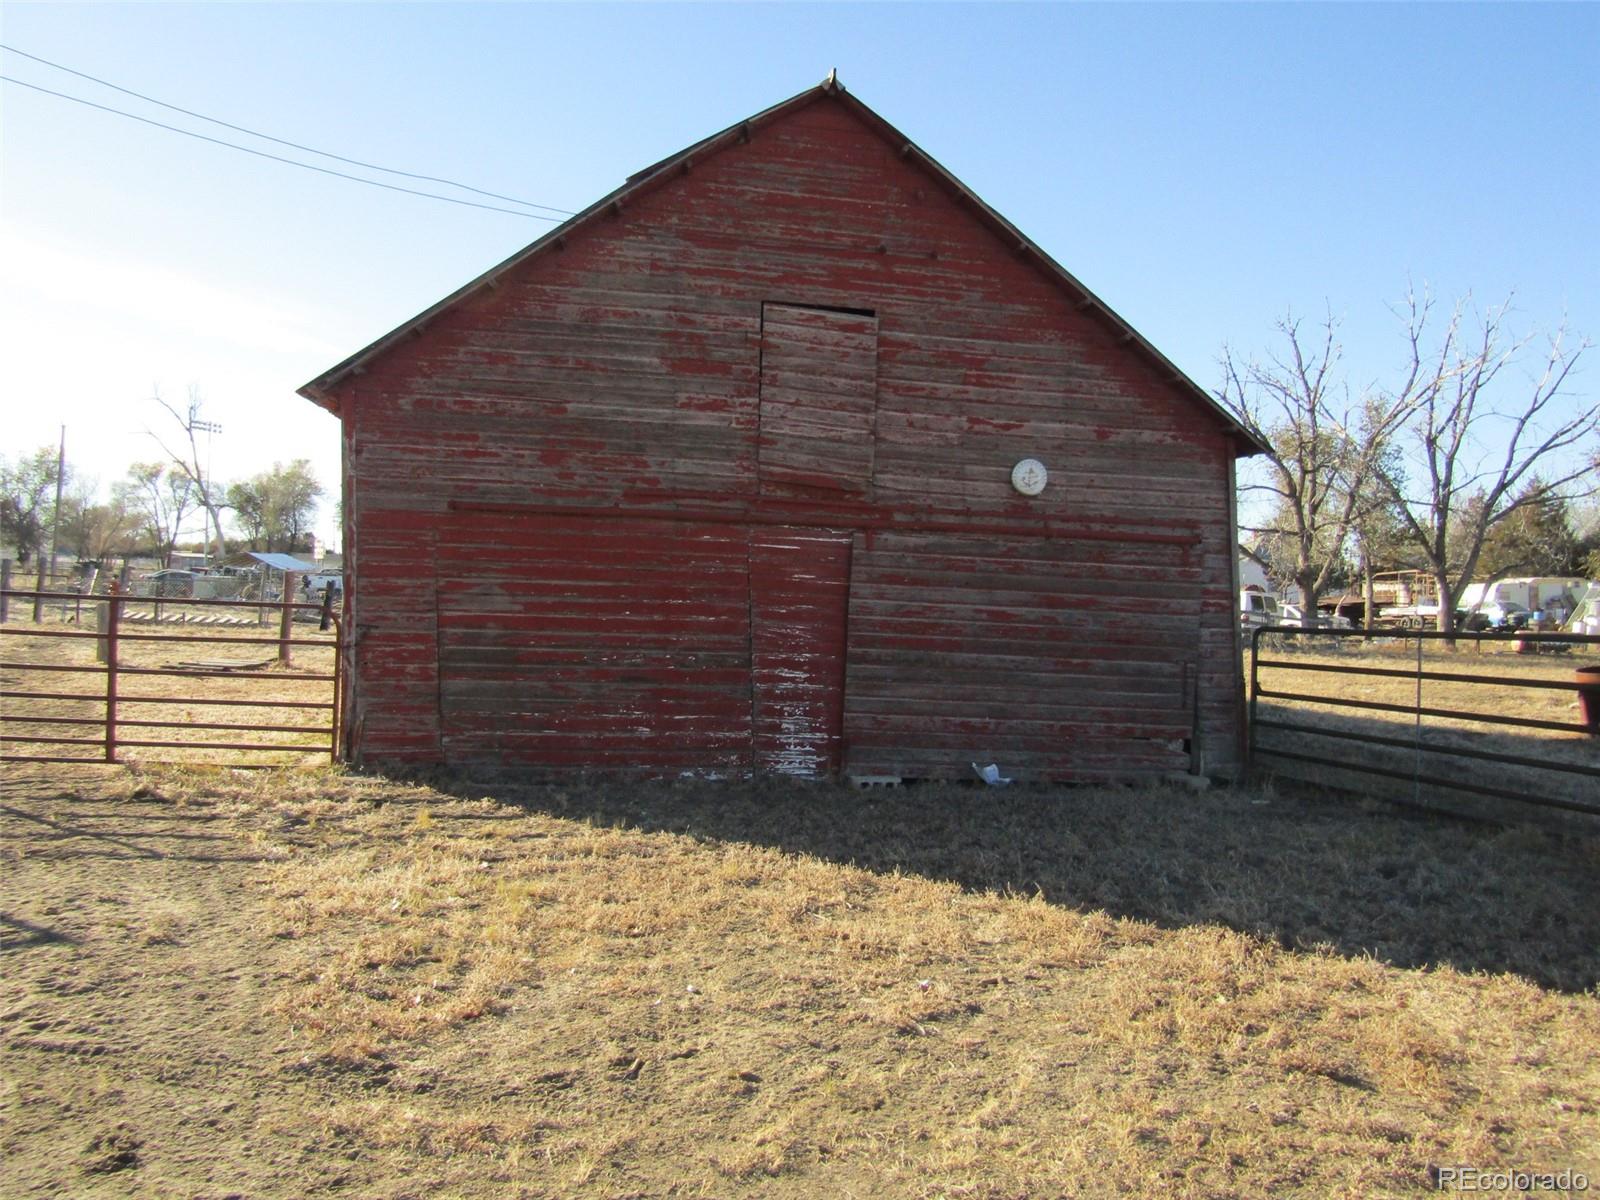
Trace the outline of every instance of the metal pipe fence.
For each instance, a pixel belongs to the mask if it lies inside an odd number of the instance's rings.
[[[1254,629],[1251,640],[1247,756],[1252,772],[1262,758],[1286,760],[1338,772],[1352,772],[1411,784],[1411,799],[1420,801],[1422,788],[1600,816],[1600,666],[1574,665],[1572,679],[1520,678],[1514,673],[1428,669],[1423,649],[1428,644],[1510,643],[1524,653],[1566,653],[1577,647],[1600,647],[1600,636],[1568,633],[1497,633],[1268,627]],[[1580,720],[1574,721],[1424,703],[1425,689],[1430,683],[1501,689],[1500,697],[1521,693],[1574,693],[1579,697]],[[1350,639],[1416,643],[1416,659],[1406,666],[1372,666],[1353,663],[1300,661],[1275,656],[1292,645],[1343,647]],[[1284,670],[1326,675],[1335,691],[1339,680],[1404,680],[1414,684],[1410,703],[1318,691],[1286,690],[1271,686],[1272,672]],[[1584,735],[1581,739],[1542,744],[1542,753],[1520,753],[1483,744],[1463,744],[1465,735],[1443,736],[1424,719],[1451,722],[1491,734],[1555,733]],[[1383,714],[1379,728],[1346,728],[1323,713]],[[1402,735],[1396,717],[1410,717],[1410,735]],[[1282,701],[1263,715],[1261,701]],[[1508,770],[1487,775],[1481,763]],[[1265,742],[1262,732],[1290,736]]]
[[[0,622],[0,701],[4,701],[5,730],[0,736],[0,762],[124,762],[124,751],[189,751],[189,757],[139,758],[143,763],[196,761],[193,752],[226,754],[225,765],[240,767],[280,766],[283,755],[325,754],[338,762],[342,627],[331,590],[318,602],[295,601],[291,574],[280,598],[267,605],[278,618],[276,635],[225,633],[223,610],[245,609],[257,615],[232,622],[232,627],[262,624],[260,599],[172,599],[129,596],[115,582],[104,597],[69,591],[0,589],[0,613],[15,599],[32,601],[35,609],[59,606],[61,620],[80,628]],[[188,652],[210,645],[260,647],[267,657],[257,660],[195,660],[154,665],[129,661],[135,650],[144,655],[177,646]],[[331,654],[331,670],[294,669],[296,651]],[[162,680],[199,680],[194,689],[151,692]],[[93,642],[96,662],[82,662],[85,644]],[[83,629],[85,612],[93,613],[98,628]],[[140,621],[152,625],[147,633],[124,628]],[[245,760],[244,754],[271,755],[278,761]],[[260,713],[261,720],[244,719],[247,711]]]

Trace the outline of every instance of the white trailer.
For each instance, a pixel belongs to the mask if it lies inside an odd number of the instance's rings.
[[[1557,603],[1569,613],[1588,590],[1588,581],[1575,577],[1522,577],[1504,579],[1491,583],[1474,583],[1467,586],[1458,601],[1458,607],[1469,612],[1494,604],[1514,604],[1531,611],[1541,611]]]
[[[1600,582],[1589,581],[1584,594],[1579,598],[1577,606],[1569,620],[1569,631],[1589,635],[1600,635]]]

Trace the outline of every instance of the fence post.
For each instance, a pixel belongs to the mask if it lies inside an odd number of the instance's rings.
[[[110,600],[96,604],[97,630],[99,635],[96,642],[96,657],[98,662],[109,663],[109,648],[108,644],[110,624]]]
[[[285,571],[283,577],[283,592],[281,601],[280,637],[279,660],[280,664],[287,667],[291,664],[292,605],[294,600],[295,572]]]
[[[42,618],[43,598],[42,594],[45,589],[47,580],[46,575],[45,561],[42,556],[36,554],[38,568],[35,592],[33,614],[33,620],[35,624],[40,623]]]
[[[344,632],[342,619],[334,618],[334,647],[333,686],[334,692],[331,719],[331,734],[330,743],[331,761],[336,764],[342,760],[342,750],[343,688],[344,684],[342,662],[344,647]]]
[[[99,573],[99,567],[95,566],[80,581],[78,589],[79,597],[75,603],[74,623],[81,624],[83,596],[88,595],[92,596]]]
[[[1256,745],[1259,679],[1259,658],[1262,627],[1257,626],[1252,632],[1250,645],[1251,657],[1250,690],[1247,719],[1248,724],[1245,757],[1245,768],[1248,779],[1253,775]]]
[[[119,630],[123,601],[120,587],[112,586],[106,607],[108,614],[105,643],[107,668],[106,703],[106,762],[116,762],[117,709],[119,654]]]
[[[12,560],[4,557],[0,562],[0,625],[8,619],[9,613],[9,593],[11,588]]]

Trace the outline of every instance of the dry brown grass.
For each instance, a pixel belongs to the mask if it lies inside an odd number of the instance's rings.
[[[302,1041],[304,1070],[329,1081],[323,1128],[341,1145],[433,1162],[440,1195],[1041,1195],[1358,1196],[1423,1194],[1441,1163],[1600,1170],[1600,924],[1591,901],[1597,844],[1252,792],[910,790],[882,796],[813,787],[595,784],[550,788],[443,778],[426,787],[330,775],[298,791],[266,779],[168,783],[174,795],[199,787],[272,844],[269,930],[289,955],[275,1010]]]

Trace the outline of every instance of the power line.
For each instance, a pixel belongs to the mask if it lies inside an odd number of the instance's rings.
[[[500,207],[381,182],[272,154],[167,124],[75,96],[53,90],[0,74],[0,80],[169,131],[273,161],[391,191],[438,200],[468,207],[561,224],[562,218]]]
[[[364,162],[269,135],[166,102],[5,44],[0,43],[0,49],[20,56],[158,106],[241,133],[302,151],[367,169],[426,182],[438,183],[488,197],[565,216],[574,215],[570,211],[484,190],[449,179],[404,171]]]

